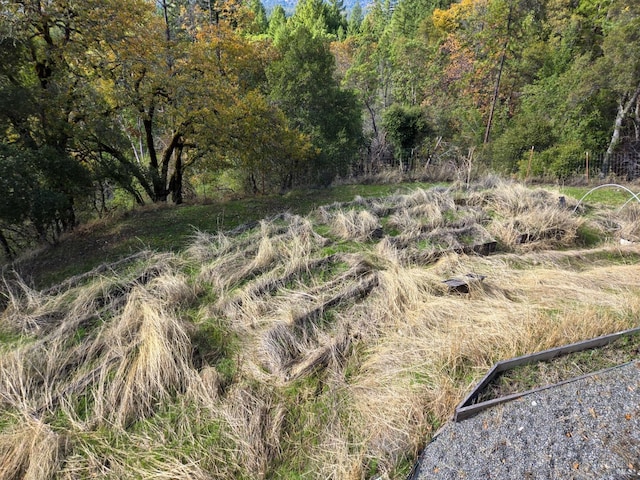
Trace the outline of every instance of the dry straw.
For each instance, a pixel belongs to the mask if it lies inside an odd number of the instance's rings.
[[[310,478],[401,478],[420,447],[494,362],[631,327],[640,315],[640,272],[635,261],[640,254],[639,245],[606,245],[587,250],[579,247],[578,234],[584,224],[607,233],[609,224],[631,238],[637,214],[631,206],[594,226],[594,220],[563,210],[554,194],[493,180],[480,188],[421,190],[374,200],[362,199],[321,209],[308,219],[285,215],[230,234],[195,234],[192,246],[180,257],[159,255],[146,258],[117,273],[108,272],[42,294],[23,284],[10,288],[0,320],[0,329],[10,334],[0,353],[0,478],[275,478],[299,475]],[[419,257],[420,243],[437,237],[459,247],[466,235],[485,241],[490,231],[503,251],[487,257],[444,250]],[[459,294],[442,282],[449,278],[468,278],[468,273],[485,277],[469,284],[469,293]],[[354,253],[336,253],[367,242]]]
[[[0,437],[0,478],[7,479],[44,480],[56,478],[63,459],[66,442],[65,438],[54,432],[51,426],[42,421],[26,417],[17,419],[18,425],[12,427]]]
[[[331,230],[337,237],[346,240],[351,240],[360,241],[365,240],[371,237],[376,229],[380,227],[379,218],[367,210],[358,211],[354,210],[349,210],[345,212],[340,211],[334,214],[331,220]]]

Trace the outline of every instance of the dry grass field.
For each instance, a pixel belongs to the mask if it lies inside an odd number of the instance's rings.
[[[197,233],[184,253],[145,252],[100,273],[73,278],[45,291],[36,291],[11,276],[4,279],[5,309],[0,315],[0,479],[156,478],[161,479],[330,479],[405,478],[422,446],[493,363],[500,360],[637,326],[640,315],[640,205],[632,202],[621,209],[582,205],[571,199],[561,206],[558,192],[489,180],[470,188],[454,185],[328,205],[305,217],[282,214],[245,229],[215,234]],[[450,278],[467,280],[468,293],[458,293],[442,282]],[[491,255],[479,255],[481,245],[493,245]]]

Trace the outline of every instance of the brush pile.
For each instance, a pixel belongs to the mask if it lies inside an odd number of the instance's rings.
[[[604,241],[596,248],[583,248],[585,228],[614,238],[623,228],[610,232],[602,222],[560,204],[554,193],[501,183],[469,190],[437,188],[325,206],[306,218],[284,214],[230,233],[195,233],[191,247],[181,254],[147,253],[39,293],[16,279],[5,278],[5,309],[0,315],[0,479],[93,478],[315,478],[358,479],[379,477],[404,478],[429,435],[449,418],[456,404],[495,361],[631,327],[640,315],[640,247]],[[471,273],[487,277],[471,285],[468,295],[452,294],[442,280]],[[493,255],[479,256],[474,246],[496,244]],[[621,214],[618,225],[627,225],[634,214]]]

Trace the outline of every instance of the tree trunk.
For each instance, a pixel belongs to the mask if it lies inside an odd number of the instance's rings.
[[[176,148],[175,157],[175,166],[173,174],[170,183],[170,189],[172,193],[172,199],[175,204],[183,204],[183,163],[182,161],[183,145],[181,142]]]
[[[636,104],[634,114],[634,125],[635,141],[640,141],[640,95],[636,100]]]
[[[626,102],[624,97],[620,99],[616,116],[614,123],[614,127],[612,135],[603,163],[601,172],[604,177],[609,173],[611,157],[620,139],[620,132],[625,118],[629,113],[632,107],[636,105],[640,96],[640,83],[635,91]]]
[[[179,147],[180,153],[181,154],[183,142],[181,133],[174,133],[169,144],[166,148],[163,154],[162,159],[158,182],[158,190],[156,190],[156,201],[166,201],[170,192],[172,191],[171,185],[167,188],[169,165],[172,157]],[[182,181],[182,172],[180,171],[180,184]],[[183,169],[180,165],[180,170]],[[176,165],[178,160],[176,158]]]
[[[148,180],[135,163],[130,162],[122,152],[102,142],[98,141],[97,145],[101,152],[105,152],[120,162],[138,181],[145,192],[150,198],[154,198],[154,191]],[[144,200],[136,190],[132,187],[127,186],[126,184],[122,184],[123,188],[133,195],[136,201],[140,205],[144,205]]]
[[[364,104],[369,113],[371,119],[373,132],[374,132],[374,136],[377,137],[378,135],[378,130],[377,125],[375,119],[375,112],[368,99],[364,99]]]
[[[486,144],[490,141],[490,134],[492,127],[493,119],[495,110],[499,96],[499,92],[500,84],[505,62],[510,37],[512,18],[512,5],[510,3],[507,22],[506,37],[503,48],[493,93],[489,115],[485,132],[483,143]]]
[[[490,138],[490,134],[492,127],[493,118],[499,95],[499,91],[501,78],[505,61],[506,53],[508,41],[505,43],[499,66],[497,77],[494,88],[490,110],[484,137],[483,142],[485,144],[489,143]]]
[[[153,124],[154,106],[151,105],[148,112],[143,119],[143,125],[145,132],[145,138],[149,155],[149,159],[150,173],[152,178],[153,190],[151,197],[154,202],[166,200],[167,193],[166,190],[166,176],[162,180],[159,170],[159,165],[157,153],[155,146],[155,141],[153,133]]]
[[[6,258],[9,259],[13,259],[14,253],[10,246],[10,244],[1,229],[0,232],[0,243],[2,246],[5,253]]]
[[[165,36],[167,41],[171,41],[171,35],[170,24],[168,14],[168,6],[166,0],[163,0],[161,4],[162,10],[163,8],[163,13],[165,24]]]

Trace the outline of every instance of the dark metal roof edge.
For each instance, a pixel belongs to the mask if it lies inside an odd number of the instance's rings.
[[[494,399],[475,404],[471,404],[497,374],[515,367],[532,363],[551,359],[560,356],[606,345],[626,335],[640,333],[640,327],[634,328],[584,341],[574,343],[502,361],[496,363],[467,396],[456,408],[453,418],[454,422],[463,420],[485,409],[520,397],[535,392],[551,388],[594,375],[619,367],[617,366],[590,373],[560,382]]]

